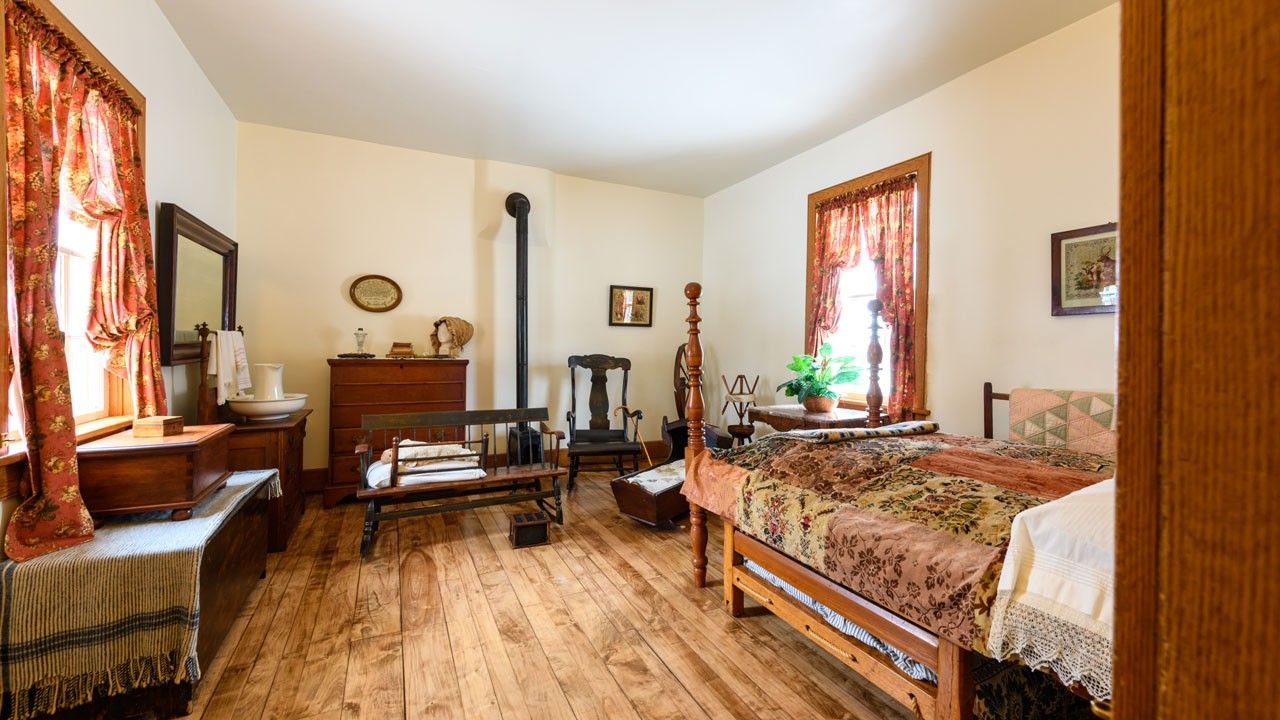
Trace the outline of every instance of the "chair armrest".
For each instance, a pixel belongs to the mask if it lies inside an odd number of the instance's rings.
[[[356,445],[354,452],[355,455],[365,455],[370,453],[371,449],[370,445],[366,443]]]
[[[544,421],[540,425],[540,433],[551,435],[559,440],[563,440],[565,437],[564,431],[550,428]]]

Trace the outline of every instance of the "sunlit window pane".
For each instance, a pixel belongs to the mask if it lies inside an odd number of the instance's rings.
[[[861,373],[857,382],[836,388],[842,394],[865,394],[869,384],[867,353],[871,339],[868,303],[877,295],[877,283],[874,263],[864,257],[859,264],[842,271],[840,288],[841,292],[841,312],[839,324],[829,339],[835,355],[847,355],[855,357]],[[881,321],[879,336],[885,359],[889,356],[889,344],[891,332]],[[880,384],[882,388],[891,387],[890,369],[882,361]]]

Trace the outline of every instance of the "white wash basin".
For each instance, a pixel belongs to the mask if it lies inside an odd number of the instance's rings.
[[[283,398],[273,399],[258,399],[251,395],[238,395],[227,399],[227,403],[232,411],[243,416],[250,421],[266,421],[279,420],[285,418],[290,414],[303,408],[308,395],[300,393],[285,393]]]

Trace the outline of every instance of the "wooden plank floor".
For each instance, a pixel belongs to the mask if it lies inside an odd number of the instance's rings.
[[[506,515],[519,505],[385,522],[368,557],[358,556],[363,507],[353,503],[326,510],[312,500],[288,552],[270,556],[267,577],[254,592],[196,693],[193,718],[528,718],[762,718],[907,718],[907,712],[771,615],[749,605],[748,617],[734,621],[721,608],[720,573],[712,567],[708,589],[697,591],[690,584],[687,529],[660,532],[619,516],[604,475],[583,475],[567,506],[567,524],[553,527],[550,545],[514,551],[508,543]],[[710,558],[720,557],[718,525],[712,523]]]

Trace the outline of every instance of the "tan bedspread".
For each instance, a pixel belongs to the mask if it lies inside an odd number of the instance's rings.
[[[1112,474],[1112,461],[1102,456],[1059,449],[935,433],[932,423],[910,424],[908,437],[898,425],[881,429],[883,437],[863,430],[861,438],[829,441],[827,436],[794,437],[789,434],[771,435],[739,449],[707,451],[691,461],[683,492],[692,502],[733,521],[737,528],[865,597],[943,637],[985,654],[991,607],[1013,518],[1020,512],[1102,480]]]

